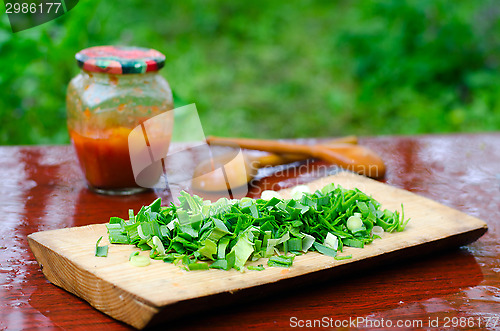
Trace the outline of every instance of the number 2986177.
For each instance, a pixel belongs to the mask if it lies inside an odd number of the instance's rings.
[[[10,1],[5,3],[6,9],[6,14],[18,14],[22,13],[25,14],[32,13],[30,14],[40,13],[38,14],[47,13],[45,14],[55,13],[56,14],[63,11],[62,4],[61,2],[18,2]]]

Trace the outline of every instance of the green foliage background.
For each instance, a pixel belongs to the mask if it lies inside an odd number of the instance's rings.
[[[133,45],[156,48],[167,55],[167,63],[162,72],[172,86],[177,106],[193,102],[197,104],[206,134],[231,136],[284,137],[397,134],[500,130],[500,7],[495,0],[469,1],[462,0],[306,1],[147,1],[139,0],[99,1],[81,0],[73,10],[55,21],[15,34],[11,32],[6,15],[2,12],[0,22],[0,144],[42,144],[65,143],[69,141],[65,125],[65,90],[68,82],[78,71],[73,55],[82,48],[106,44]]]

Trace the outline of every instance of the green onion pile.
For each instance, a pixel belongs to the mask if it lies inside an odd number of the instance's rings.
[[[145,251],[149,250],[149,257],[178,265],[188,270],[206,270],[210,268],[227,270],[234,269],[243,271],[247,262],[267,258],[267,266],[291,267],[295,256],[311,251],[315,251],[341,260],[352,256],[337,256],[337,252],[342,252],[344,246],[361,248],[370,243],[383,232],[403,231],[408,221],[404,219],[404,213],[381,210],[379,202],[357,189],[351,190],[330,184],[313,193],[302,193],[294,199],[281,199],[275,196],[265,199],[243,198],[239,200],[229,200],[224,197],[213,203],[182,191],[179,198],[180,205],[162,206],[159,198],[148,206],[143,206],[135,216],[131,209],[127,220],[112,216],[107,226],[110,244],[133,244]],[[150,264],[135,252],[130,257],[131,263],[138,266]],[[248,270],[264,270],[264,265],[247,265]],[[97,242],[96,249],[101,257],[106,255]]]

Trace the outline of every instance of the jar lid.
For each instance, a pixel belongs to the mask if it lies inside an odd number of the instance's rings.
[[[153,49],[125,46],[97,46],[84,49],[77,53],[75,57],[79,67],[87,71],[114,74],[131,74],[157,71],[163,67],[165,63],[165,56],[161,53]]]

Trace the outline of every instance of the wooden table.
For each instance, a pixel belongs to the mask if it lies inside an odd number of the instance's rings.
[[[176,329],[204,329],[208,327],[232,330],[238,328],[285,328],[321,322],[323,326],[343,326],[347,329],[355,329],[357,318],[360,326],[396,326],[400,323],[429,326],[429,322],[453,329],[500,329],[500,133],[487,134],[365,138],[360,141],[381,154],[388,167],[385,183],[412,191],[482,219],[488,223],[489,231],[477,242],[462,248],[378,267],[369,271],[302,288],[221,310],[193,316],[167,326]],[[138,209],[158,196],[168,198],[168,192],[153,192],[127,197],[98,196],[86,188],[72,148],[68,146],[32,147],[0,147],[0,329],[45,329],[74,328],[112,331],[129,328],[94,309],[85,302],[46,281],[28,247],[26,236],[32,232],[107,222],[110,216],[126,217],[128,208]],[[308,162],[253,183],[255,189],[288,187],[318,176],[318,162]]]

